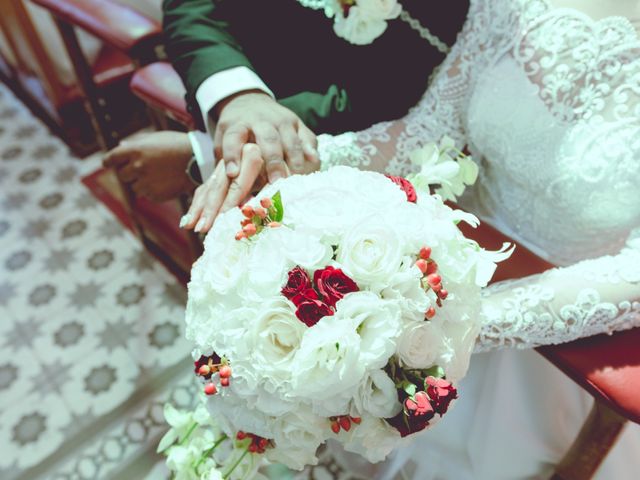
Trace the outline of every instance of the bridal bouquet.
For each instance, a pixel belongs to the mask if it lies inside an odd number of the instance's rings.
[[[347,451],[359,453],[372,463],[382,461],[403,439],[432,425],[445,415],[458,394],[455,385],[466,373],[479,326],[480,289],[488,283],[498,261],[507,257],[509,252],[487,252],[462,235],[457,225],[461,220],[476,225],[476,217],[444,205],[442,198],[457,195],[476,178],[475,164],[446,141],[415,152],[412,160],[422,166],[422,172],[407,179],[341,167],[310,175],[289,177],[265,188],[260,195],[243,207],[221,214],[205,241],[205,252],[193,267],[186,314],[187,337],[195,343],[195,372],[203,382],[202,400],[209,414],[205,420],[191,422],[199,432],[207,424],[217,434],[188,436],[185,424],[179,435],[175,427],[162,449],[169,447],[169,466],[185,478],[232,478],[253,475],[262,461],[282,463],[295,470],[317,462],[316,450],[330,438],[339,441]],[[220,441],[230,443],[230,451],[217,457],[215,451]],[[432,196],[427,189],[434,184],[441,186]]]

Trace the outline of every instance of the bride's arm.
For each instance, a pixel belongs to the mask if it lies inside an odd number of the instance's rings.
[[[540,274],[513,281],[502,282],[488,287],[484,293],[482,315],[482,329],[476,345],[476,352],[502,348],[531,348],[542,345],[565,343],[582,337],[640,327],[640,227],[633,232],[624,248],[616,255],[583,261],[568,267],[556,268]]]
[[[319,135],[319,152],[323,169],[336,165],[345,165],[399,175],[406,175],[412,171],[409,154],[426,143],[437,141],[446,135],[454,139],[460,148],[468,144],[465,125],[466,105],[477,74],[504,46],[510,39],[508,33],[513,31],[513,24],[518,21],[509,2],[504,0],[472,0],[465,25],[450,53],[434,75],[431,83],[420,102],[403,118],[395,121],[379,123],[363,131],[347,133],[335,136]]]

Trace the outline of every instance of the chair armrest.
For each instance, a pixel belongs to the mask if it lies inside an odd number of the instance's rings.
[[[36,4],[46,9],[59,19],[72,25],[79,27],[98,38],[107,44],[129,55],[142,44],[147,45],[151,43],[160,41],[162,34],[161,24],[130,7],[113,0],[31,0]]]

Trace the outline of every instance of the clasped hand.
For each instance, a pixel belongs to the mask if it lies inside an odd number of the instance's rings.
[[[195,192],[191,207],[181,222],[181,227],[205,233],[210,230],[218,214],[242,204],[252,192],[258,191],[268,182],[273,182],[290,174],[303,174],[318,170],[320,165],[316,148],[317,140],[315,135],[296,114],[279,104],[269,96],[261,92],[248,91],[226,99],[215,108],[218,118],[214,136],[215,156],[219,162],[214,172]]]

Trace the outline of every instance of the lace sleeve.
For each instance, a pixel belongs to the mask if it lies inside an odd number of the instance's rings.
[[[580,262],[568,267],[552,269],[546,272],[514,281],[500,282],[485,289],[482,312],[482,329],[476,345],[476,352],[505,348],[531,348],[542,345],[565,343],[582,337],[640,327],[640,227],[633,232],[624,248],[618,254]]]
[[[319,151],[323,169],[336,165],[347,165],[364,169],[405,176],[412,171],[409,154],[426,143],[438,140],[445,135],[454,139],[459,146],[468,145],[464,120],[468,96],[477,75],[513,36],[508,35],[517,19],[511,2],[503,0],[471,0],[467,20],[453,48],[443,63],[434,74],[430,85],[418,105],[400,120],[380,123],[357,133],[351,132],[335,136],[319,135]]]

